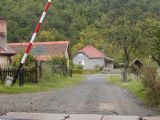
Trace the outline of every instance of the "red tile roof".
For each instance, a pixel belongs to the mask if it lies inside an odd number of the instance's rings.
[[[88,56],[88,58],[94,59],[95,58],[104,58],[109,60],[113,60],[112,59],[105,56],[103,52],[102,54],[102,52],[98,50],[94,47],[91,45],[87,45],[87,46],[80,50],[79,53],[83,53]]]
[[[69,41],[54,41],[52,42],[34,42],[33,45],[32,51],[31,51],[33,55],[35,55],[37,60],[41,60],[45,61],[54,56],[64,56],[65,52],[68,51]],[[25,51],[26,48],[29,43],[25,43],[27,42],[23,43],[8,43],[8,47],[9,46],[15,50],[16,52]]]
[[[91,45],[87,45],[87,46],[80,50],[79,52],[84,53],[86,55],[90,58],[103,58],[106,56],[104,54]]]
[[[16,53],[13,49],[7,46],[0,46],[0,55],[15,55]]]

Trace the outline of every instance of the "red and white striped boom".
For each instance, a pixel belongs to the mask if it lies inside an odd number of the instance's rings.
[[[20,70],[25,62],[32,48],[33,44],[34,41],[36,37],[42,23],[47,13],[49,8],[51,5],[51,0],[48,0],[48,2],[45,6],[44,10],[38,23],[31,38],[30,43],[28,45],[24,55],[20,63],[20,65],[13,80],[13,85],[15,83]]]

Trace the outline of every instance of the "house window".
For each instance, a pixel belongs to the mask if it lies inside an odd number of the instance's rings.
[[[98,61],[97,60],[93,60],[92,62],[92,66],[93,64],[94,66],[98,64]]]
[[[80,65],[84,65],[84,61],[83,60],[79,60],[78,63]]]

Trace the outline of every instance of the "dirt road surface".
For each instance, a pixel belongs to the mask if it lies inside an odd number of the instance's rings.
[[[160,113],[159,113],[148,107],[145,107],[135,96],[131,95],[128,91],[116,86],[109,83],[105,80],[106,76],[104,75],[98,74],[96,75],[88,75],[86,76],[86,80],[84,81],[79,85],[74,86],[67,88],[60,89],[55,91],[51,91],[38,93],[28,94],[6,95],[0,95],[0,105],[1,113],[14,112],[23,112],[54,113],[75,114],[94,114],[115,115],[127,115],[148,116],[155,116],[160,115]]]

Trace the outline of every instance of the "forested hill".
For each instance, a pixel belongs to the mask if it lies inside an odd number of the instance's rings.
[[[73,45],[77,48],[89,43],[105,51],[105,44],[109,45],[108,44],[109,35],[112,28],[124,22],[132,24],[136,23],[143,24],[147,24],[151,21],[155,22],[160,20],[160,0],[53,0],[52,6],[45,20],[40,31],[37,41],[63,40],[70,40],[72,45]],[[0,0],[0,17],[5,18],[8,22],[8,41],[11,42],[29,41],[30,37],[43,10],[44,5],[48,0]]]

